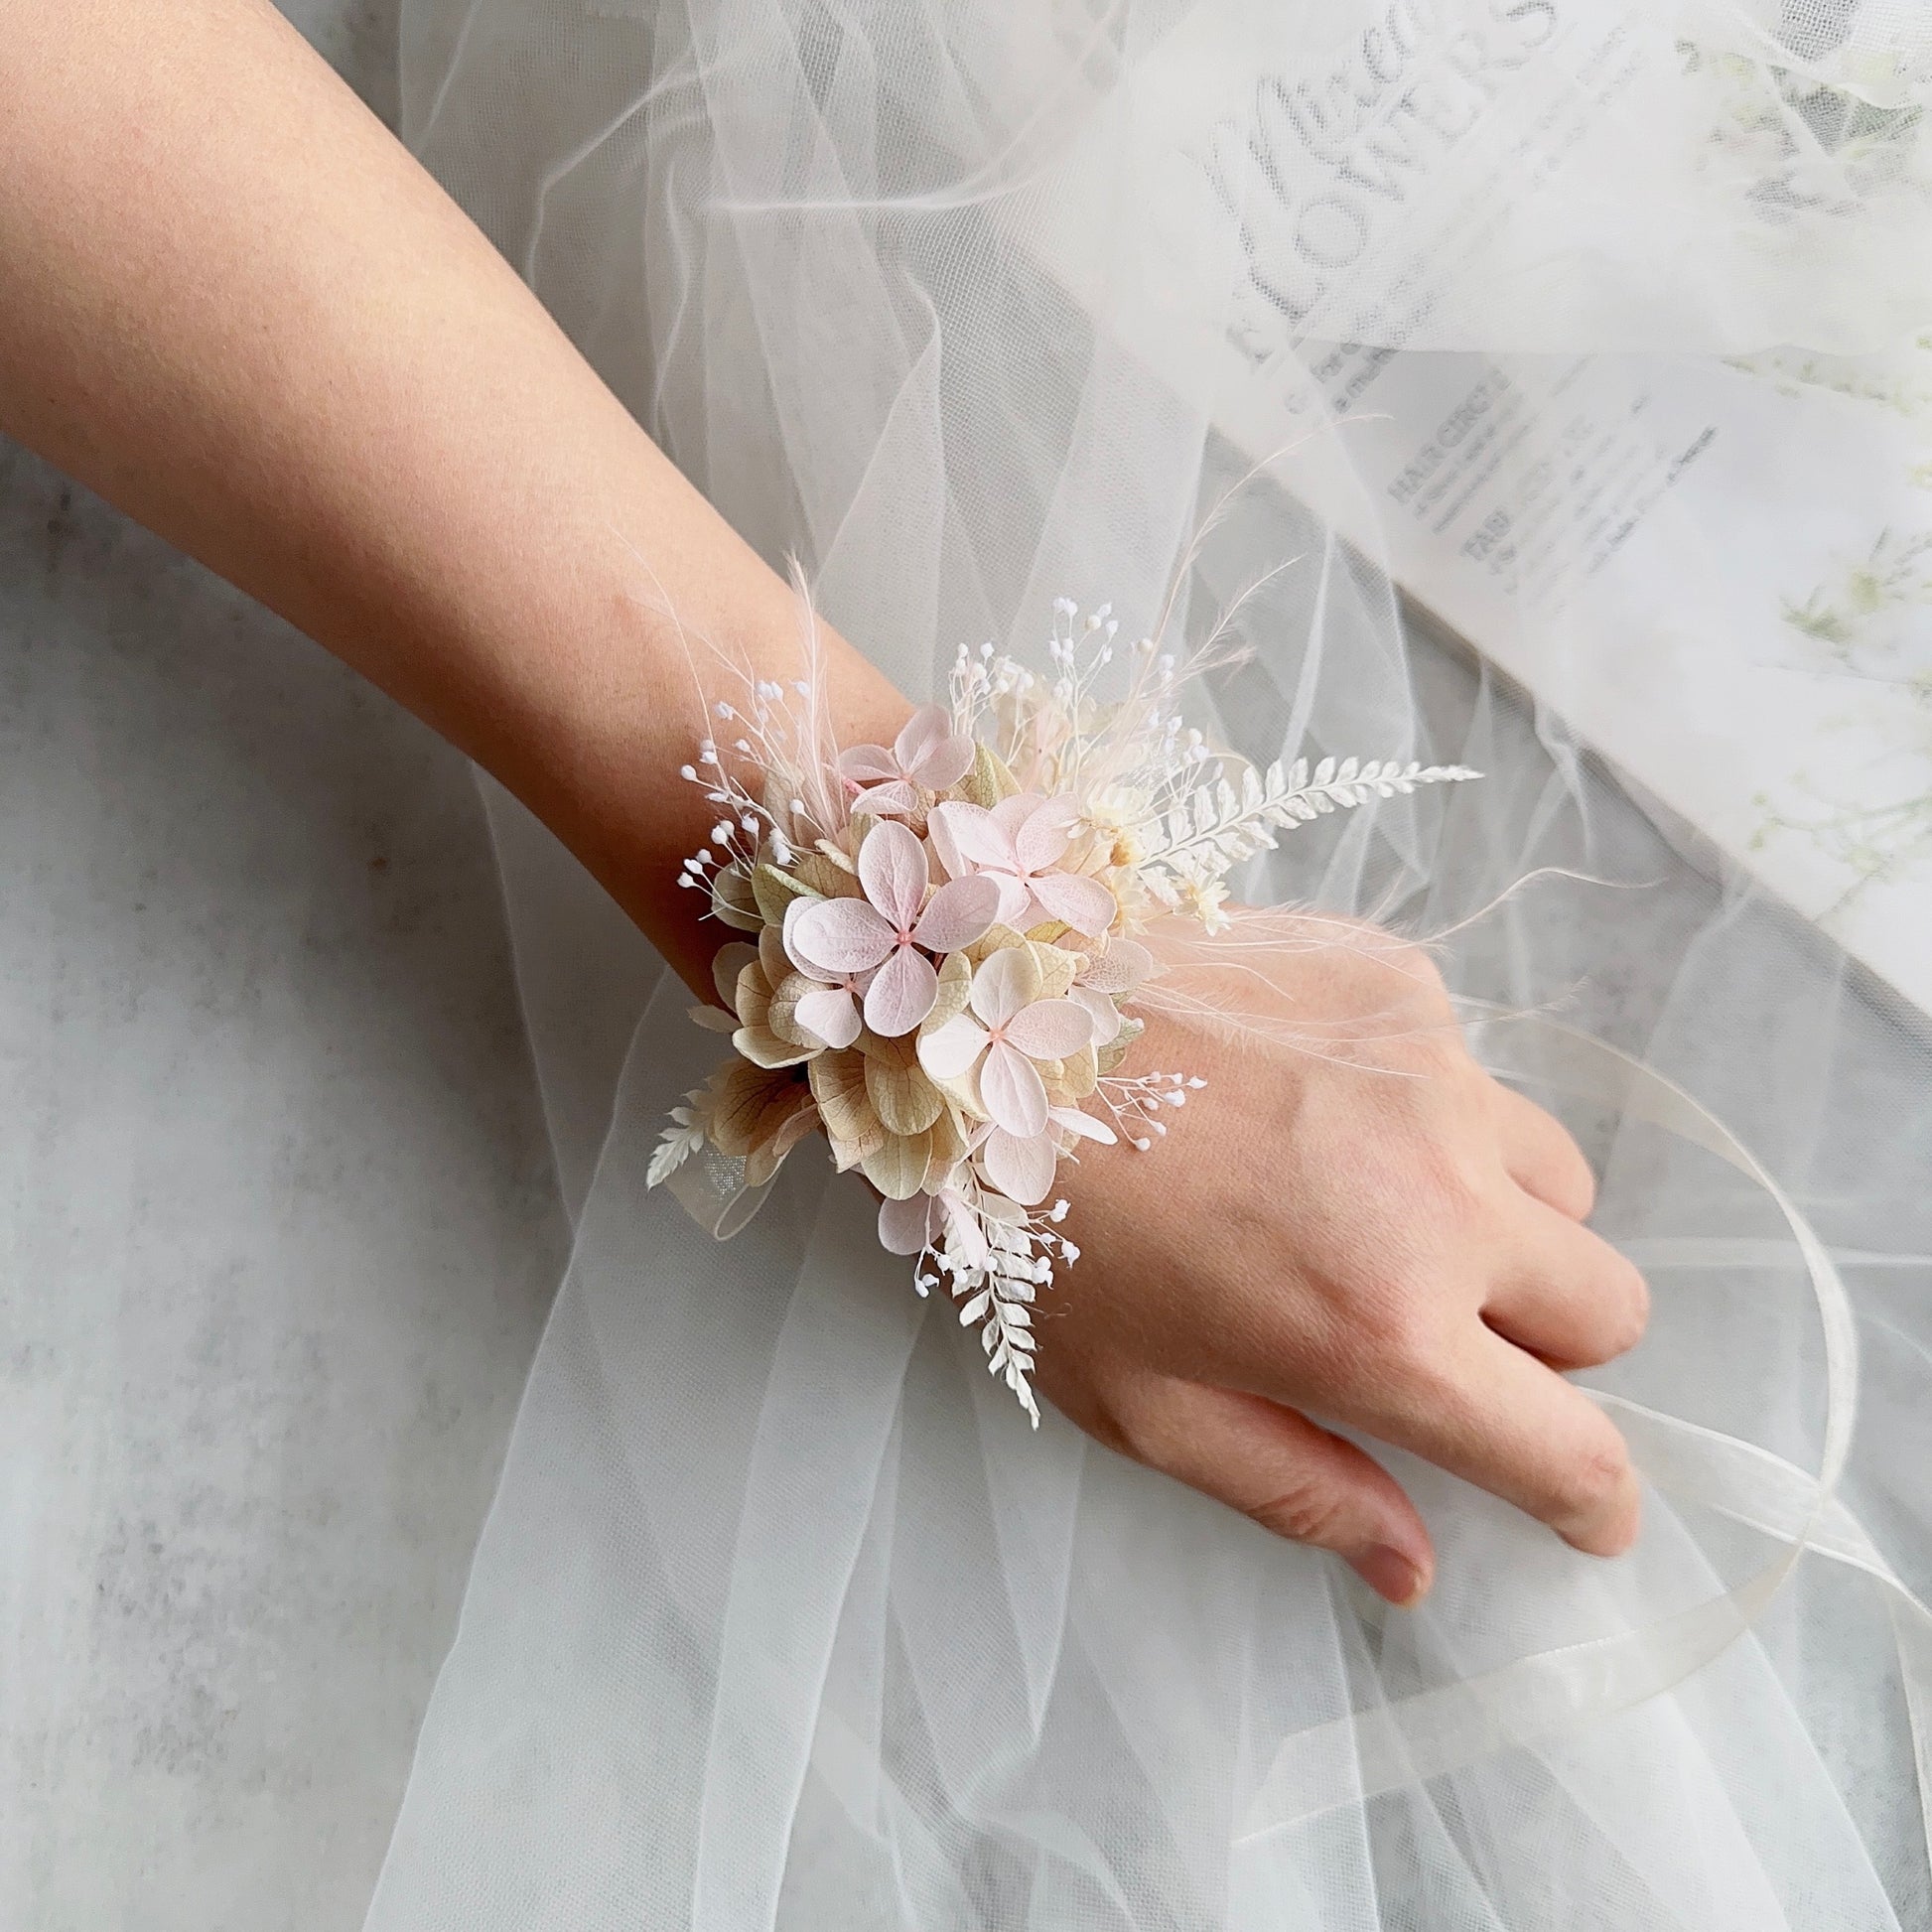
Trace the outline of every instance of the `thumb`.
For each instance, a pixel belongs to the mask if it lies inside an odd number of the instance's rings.
[[[1426,1593],[1433,1579],[1434,1549],[1418,1511],[1394,1478],[1362,1450],[1305,1417],[1257,1395],[1191,1384],[1170,1384],[1156,1417],[1143,1417],[1134,1432],[1134,1449],[1143,1460],[1227,1504],[1284,1538],[1330,1551],[1349,1564],[1373,1590],[1395,1604],[1411,1607]]]

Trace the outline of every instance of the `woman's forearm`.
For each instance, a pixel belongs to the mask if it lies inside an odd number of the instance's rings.
[[[771,676],[792,675],[798,617],[790,593],[651,444],[480,232],[264,0],[0,0],[0,426],[289,619],[481,760],[548,821],[694,984],[712,948],[674,875],[714,814],[676,774],[702,722],[680,625]],[[889,737],[905,705],[858,654],[831,638],[831,680],[842,737]]]

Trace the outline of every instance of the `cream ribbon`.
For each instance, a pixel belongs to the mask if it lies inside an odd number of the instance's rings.
[[[1238,1843],[1246,1845],[1336,1809],[1632,1708],[1681,1684],[1749,1628],[1809,1550],[1862,1571],[1884,1588],[1898,1652],[1928,1845],[1932,1843],[1932,1614],[1899,1579],[1837,1495],[1855,1425],[1859,1375],[1855,1319],[1839,1270],[1805,1216],[1745,1146],[1704,1106],[1655,1070],[1597,1038],[1552,1022],[1467,1003],[1482,1015],[1468,1029],[1471,1046],[1498,1077],[1535,1081],[1658,1126],[1712,1153],[1751,1178],[1776,1203],[1808,1273],[1825,1338],[1826,1415],[1821,1467],[1815,1476],[1755,1446],[1613,1396],[1595,1394],[1617,1416],[1640,1465],[1663,1492],[1711,1507],[1779,1541],[1780,1554],[1739,1586],[1644,1627],[1528,1656],[1483,1674],[1306,1729],[1285,1739],[1246,1813]],[[1727,1260],[1723,1243],[1699,1243],[1703,1260]]]

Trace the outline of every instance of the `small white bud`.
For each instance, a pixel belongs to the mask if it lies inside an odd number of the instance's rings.
[[[680,776],[687,780],[694,781],[699,777],[695,766],[689,762],[680,766]]]

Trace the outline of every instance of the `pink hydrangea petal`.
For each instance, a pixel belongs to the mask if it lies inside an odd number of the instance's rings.
[[[939,791],[958,782],[972,769],[976,755],[974,741],[962,735],[954,735],[940,741],[924,753],[910,769],[911,775],[928,790]]]
[[[1071,798],[1057,797],[1044,800],[1033,810],[1015,832],[1015,845],[1022,872],[1032,875],[1053,865],[1063,856],[1070,841],[1071,826],[1079,808]]]
[[[917,707],[897,734],[893,750],[898,771],[911,774],[922,759],[936,747],[952,736],[952,724],[949,712],[934,702]]]
[[[896,934],[885,918],[871,904],[851,897],[815,901],[787,920],[784,941],[786,953],[807,975],[829,981],[881,965],[895,946]]]
[[[797,1026],[835,1050],[848,1046],[857,1038],[862,1024],[859,1008],[851,993],[842,987],[824,987],[799,997],[794,1011]]]
[[[989,1047],[980,1068],[980,1091],[985,1110],[997,1128],[1026,1139],[1040,1134],[1046,1125],[1048,1106],[1044,1085],[1031,1058],[1004,1040],[996,1039]]]
[[[813,966],[802,957],[794,941],[797,922],[818,900],[812,897],[794,897],[786,906],[780,931],[783,950],[795,968],[808,977],[825,984],[835,984],[842,976]]]
[[[916,919],[929,882],[929,869],[923,845],[909,829],[891,820],[878,824],[866,837],[858,852],[857,873],[872,904],[891,921],[897,933],[908,930]]]
[[[969,998],[972,1010],[989,1028],[999,1028],[1036,999],[1040,985],[1039,966],[1026,947],[1006,947],[991,954],[976,970]]]
[[[1023,1206],[1037,1205],[1051,1191],[1058,1156],[1052,1140],[1044,1134],[1025,1138],[997,1128],[980,1151],[980,1165],[987,1177],[1003,1193]]]
[[[908,946],[897,947],[866,990],[864,1006],[866,1025],[883,1037],[897,1037],[913,1031],[930,1013],[936,1000],[938,981],[934,966],[923,954]]]
[[[1090,937],[1107,931],[1119,910],[1111,892],[1096,880],[1072,874],[1048,873],[1029,880],[1033,897],[1049,916]]]
[[[1148,978],[1155,968],[1154,956],[1147,947],[1132,939],[1118,938],[1110,942],[1105,952],[1091,960],[1081,977],[1084,985],[1108,994],[1129,992]]]
[[[935,893],[917,921],[913,935],[920,945],[935,953],[949,953],[973,944],[985,934],[998,915],[1002,900],[1001,889],[992,878],[982,875],[952,880]]]
[[[988,1035],[966,1015],[959,1014],[921,1037],[916,1048],[921,1066],[932,1078],[943,1081],[957,1078],[967,1072],[976,1062],[988,1043]]]
[[[1068,998],[1080,1004],[1088,1012],[1092,1026],[1092,1044],[1105,1046],[1117,1038],[1124,1023],[1121,1014],[1111,998],[1101,991],[1087,985],[1076,985],[1069,990]]]
[[[1084,1007],[1068,999],[1036,1002],[1023,1010],[1008,1023],[1004,1033],[1010,1042],[1035,1060],[1060,1060],[1083,1049],[1092,1039],[1092,1018]]]
[[[890,750],[882,746],[868,744],[851,747],[840,755],[836,762],[840,774],[861,784],[898,779],[901,775],[900,766]]]
[[[1022,792],[998,802],[988,813],[988,818],[1010,844],[1014,843],[1020,830],[1036,810],[1046,802],[1038,793]]]
[[[979,870],[1016,872],[1018,864],[1011,837],[996,821],[995,813],[963,801],[949,801],[936,806],[928,819],[936,848],[950,875],[957,877]]]
[[[918,795],[912,784],[895,780],[869,786],[857,794],[852,801],[851,809],[854,814],[864,813],[875,818],[884,819],[898,814],[911,812],[918,803]]]
[[[1112,1128],[1102,1121],[1081,1111],[1076,1106],[1049,1109],[1049,1125],[1078,1139],[1085,1139],[1106,1145],[1116,1145],[1118,1137]]]
[[[889,1253],[910,1256],[920,1254],[937,1234],[935,1202],[929,1195],[915,1194],[905,1199],[883,1201],[879,1214],[878,1233],[881,1244]]]

